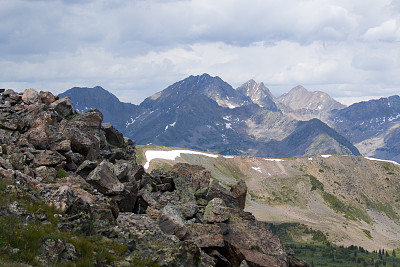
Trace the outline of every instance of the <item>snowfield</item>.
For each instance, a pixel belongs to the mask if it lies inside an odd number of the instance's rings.
[[[182,154],[192,154],[201,155],[214,158],[218,158],[219,156],[217,155],[200,152],[188,150],[176,150],[164,151],[148,150],[145,152],[146,162],[143,167],[147,170],[149,167],[151,160],[155,159],[159,159],[174,160]]]
[[[379,159],[375,158],[367,157],[363,157],[369,160],[376,161],[386,162],[391,163],[398,165],[400,165],[400,164],[394,161],[388,160]]]

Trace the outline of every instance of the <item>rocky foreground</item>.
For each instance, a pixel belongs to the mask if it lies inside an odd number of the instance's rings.
[[[303,262],[295,258],[283,246],[279,239],[250,213],[243,211],[247,190],[244,181],[240,181],[228,190],[210,177],[210,172],[201,167],[187,164],[176,164],[171,171],[153,170],[149,175],[136,161],[135,142],[124,137],[112,125],[102,122],[102,115],[96,108],[80,114],[75,111],[69,98],[59,98],[48,92],[39,92],[28,88],[24,93],[17,93],[11,90],[1,91],[0,108],[0,142],[1,146],[0,163],[0,219],[15,218],[15,226],[48,225],[53,226],[55,232],[47,232],[37,237],[37,247],[31,247],[29,251],[35,255],[28,263],[34,265],[60,265],[75,266],[83,256],[92,260],[84,265],[107,266],[133,266],[137,265],[170,266],[308,266]],[[107,249],[107,257],[92,256],[66,233],[75,233],[79,238],[95,237],[110,243],[122,245],[125,249]],[[0,262],[21,262],[23,248],[11,239],[4,241],[0,238]],[[22,237],[15,230],[16,240]],[[56,211],[51,213],[48,206]],[[32,208],[36,204],[42,208]]]

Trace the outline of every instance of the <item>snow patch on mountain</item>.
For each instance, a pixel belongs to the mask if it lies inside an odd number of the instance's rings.
[[[386,162],[396,164],[394,165],[399,165],[400,167],[400,164],[394,161],[389,160],[385,160],[376,158],[368,157],[363,157],[369,160],[376,161]]]
[[[262,173],[261,168],[259,167],[250,167],[256,171],[258,171],[258,172]]]
[[[220,156],[218,155],[212,154],[195,151],[187,150],[177,150],[163,151],[151,150],[147,150],[145,153],[146,160],[147,160],[143,167],[148,170],[151,160],[155,159],[159,159],[174,160],[182,154],[190,154],[201,155],[214,158],[218,158]]]

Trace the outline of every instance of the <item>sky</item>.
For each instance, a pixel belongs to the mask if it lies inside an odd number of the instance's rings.
[[[297,85],[302,85],[311,91],[320,90],[347,104],[355,101],[400,94],[400,0],[211,0],[0,0],[0,88],[12,88],[18,92],[27,88],[60,93],[74,86],[85,87],[101,86],[114,94],[122,101],[137,104],[147,97],[190,75],[200,75],[204,73],[219,77],[236,88],[250,79],[264,83],[275,96],[279,96]]]

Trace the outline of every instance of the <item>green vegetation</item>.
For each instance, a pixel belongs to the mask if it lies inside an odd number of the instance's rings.
[[[68,173],[63,169],[59,169],[57,172],[56,177],[58,179],[68,177]]]
[[[74,118],[74,115],[68,115],[66,118],[66,120],[70,121],[71,120]]]
[[[34,222],[26,224],[22,223],[19,218],[12,216],[0,217],[0,259],[6,261],[16,261],[36,265],[40,265],[37,258],[44,240],[49,239],[60,239],[67,243],[73,244],[79,256],[74,262],[78,266],[92,266],[95,261],[104,261],[108,263],[120,259],[120,256],[127,251],[127,247],[122,244],[116,243],[112,241],[108,242],[103,241],[100,237],[86,237],[75,233],[63,232],[59,232],[54,224],[45,224],[38,222]]]
[[[252,191],[248,191],[248,193],[251,197],[252,200],[260,199],[261,197],[257,195],[253,192]]]
[[[300,242],[306,242],[303,240],[307,240],[312,243],[319,242],[327,242],[327,236],[323,232],[319,230],[315,230],[303,224],[297,223],[283,223],[281,224],[267,224],[270,230],[276,235],[280,237],[283,243]]]
[[[304,177],[309,177],[311,185],[311,191],[319,189],[324,200],[330,208],[332,208],[334,211],[342,214],[348,219],[356,221],[358,220],[362,220],[368,223],[373,223],[371,218],[366,211],[353,205],[349,205],[344,202],[340,200],[334,195],[324,191],[324,186],[322,182],[321,182],[314,176],[309,174],[305,174]]]
[[[281,186],[279,191],[272,191],[271,193],[273,197],[268,197],[268,202],[272,204],[299,204],[298,199],[298,195],[294,189],[288,186],[284,185],[282,186]]]
[[[3,144],[1,147],[1,150],[3,155],[7,154],[7,149],[6,145]]]
[[[316,231],[304,225],[296,223],[286,223],[277,225],[269,224],[267,225],[273,233],[280,237],[284,245],[292,249],[296,257],[305,261],[311,266],[343,267],[372,266],[400,266],[400,258],[396,257],[400,252],[382,250],[370,252],[362,247],[360,246],[348,246],[350,247],[337,246],[327,241],[326,236],[320,231]],[[304,237],[308,235],[310,238],[305,241]],[[368,230],[363,231],[367,234]]]
[[[369,239],[373,239],[373,238],[369,230],[363,229],[362,229],[365,234]]]
[[[161,163],[156,163],[153,167],[153,169],[163,169],[165,171],[171,171],[172,169],[172,165],[164,162],[165,163],[163,163],[159,162]]]
[[[309,177],[311,185],[312,185],[311,190],[312,191],[318,189],[319,189],[323,192],[324,191],[324,187],[323,183],[320,182],[317,178],[312,175],[308,174],[306,174],[303,176]]]
[[[0,216],[0,265],[5,266],[17,266],[23,263],[37,266],[41,265],[38,257],[43,249],[44,240],[51,240],[60,239],[66,244],[72,244],[75,248],[77,257],[72,260],[72,262],[61,264],[56,261],[59,259],[55,258],[53,264],[59,266],[94,266],[96,262],[102,262],[107,264],[120,259],[128,252],[127,246],[99,236],[84,236],[80,234],[72,232],[60,232],[57,227],[58,217],[62,213],[55,208],[47,205],[31,195],[30,191],[26,192],[22,189],[12,184],[7,182],[4,179],[0,181],[0,206],[5,206],[12,205],[25,210],[44,221],[32,221],[27,223],[18,216],[13,214]]]
[[[311,244],[294,243],[286,245],[294,251],[296,257],[304,260],[311,266],[344,267],[371,266],[400,266],[400,259],[387,252],[382,254],[382,251],[376,252],[370,252],[361,247],[355,246],[345,247],[332,245],[331,243],[319,244]]]
[[[400,220],[400,216],[398,214],[389,203],[383,203],[371,201],[367,196],[361,193],[360,195],[364,200],[368,209],[376,210],[377,211],[385,214],[391,219],[396,220]]]
[[[383,167],[385,171],[386,171],[388,175],[393,175],[395,174],[395,170],[393,164],[389,163],[384,163]]]
[[[324,191],[322,195],[324,200],[328,205],[330,207],[337,212],[342,214],[348,219],[356,221],[358,220],[362,220],[369,224],[373,222],[371,218],[366,211],[352,205],[348,205],[342,201],[332,194],[325,192]]]

